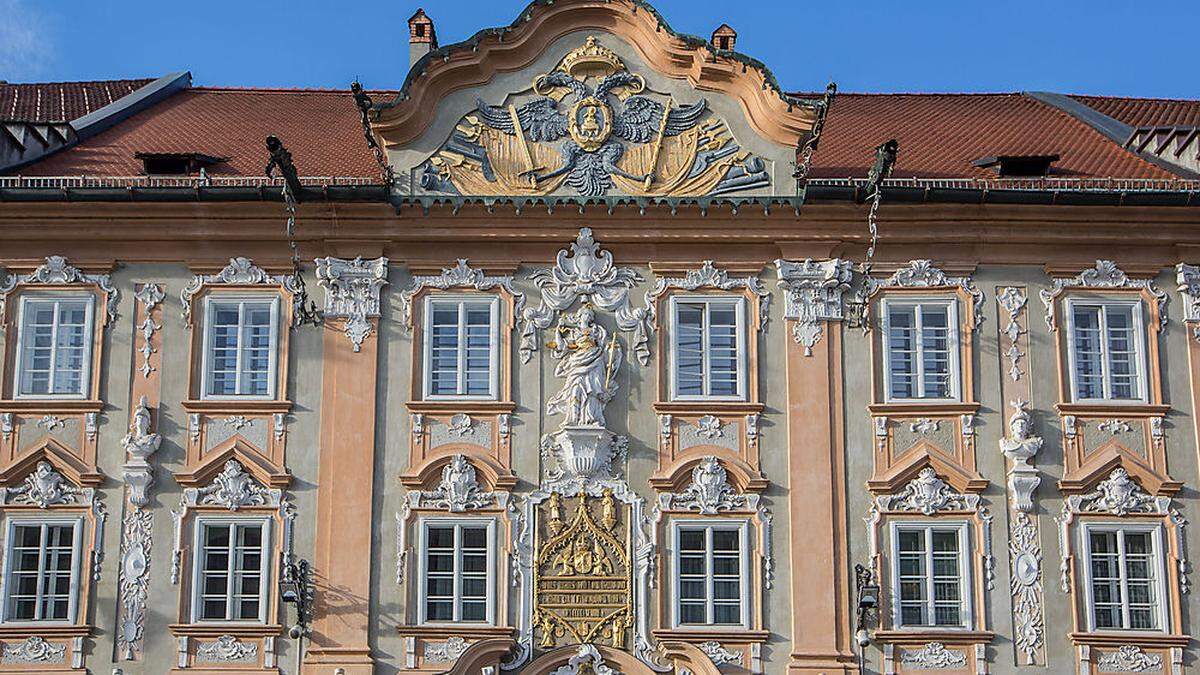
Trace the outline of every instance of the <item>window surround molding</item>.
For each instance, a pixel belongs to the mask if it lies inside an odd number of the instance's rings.
[[[271,599],[271,590],[278,581],[274,576],[273,534],[272,527],[274,520],[269,514],[241,515],[198,512],[192,520],[191,600],[187,615],[189,623],[200,625],[235,623],[236,624],[264,624],[268,622],[268,611]],[[201,588],[202,571],[200,567],[198,557],[203,551],[202,533],[206,525],[230,526],[243,524],[262,525],[263,542],[260,567],[259,615],[257,619],[247,619],[225,620],[200,618]],[[230,555],[232,557],[233,540],[231,538]]]
[[[272,669],[276,664],[275,643],[283,628],[274,619],[280,612],[280,601],[274,577],[275,571],[294,561],[293,532],[297,513],[293,503],[279,487],[270,487],[268,470],[252,459],[234,452],[228,453],[220,471],[210,462],[195,484],[184,488],[177,508],[171,512],[173,523],[170,583],[179,588],[178,621],[167,626],[178,643],[179,668],[204,668],[227,662]],[[261,608],[262,621],[198,621],[194,619],[195,567],[195,548],[199,524],[205,520],[270,522],[264,561],[268,574],[263,580],[264,602]]]
[[[277,400],[276,388],[279,384],[280,350],[281,339],[280,320],[280,299],[277,295],[247,294],[221,292],[206,294],[202,299],[204,315],[199,372],[199,388],[197,392],[200,400],[218,402],[271,401]],[[269,326],[270,353],[268,359],[268,394],[209,394],[212,343],[213,337],[215,304],[243,302],[269,302],[271,307],[271,322]],[[238,352],[243,350],[241,329],[242,325],[239,317]]]
[[[1079,522],[1078,531],[1078,543],[1083,570],[1080,593],[1084,601],[1084,627],[1087,632],[1096,632],[1095,619],[1092,585],[1093,579],[1091,568],[1088,563],[1090,550],[1088,538],[1091,533],[1096,531],[1109,532],[1121,531],[1151,534],[1155,554],[1153,563],[1155,579],[1154,591],[1158,599],[1156,617],[1159,628],[1142,630],[1149,633],[1165,633],[1170,623],[1169,613],[1170,597],[1167,591],[1166,566],[1163,524],[1156,522],[1122,522],[1118,520],[1088,520]],[[1136,633],[1143,631],[1136,629],[1102,629],[1105,630]]]
[[[658,545],[652,556],[648,580],[651,590],[657,589],[658,626],[652,635],[660,641],[683,641],[715,654],[719,648],[725,661],[742,663],[754,673],[761,669],[761,648],[771,634],[765,629],[763,592],[774,586],[773,517],[761,495],[748,490],[749,476],[730,459],[710,455],[686,461],[679,465],[670,483],[655,484],[659,490],[648,519]],[[678,550],[677,533],[680,525],[738,528],[742,533],[742,626],[677,625],[677,588]],[[690,473],[683,472],[690,465]]]
[[[0,578],[0,636],[6,650],[21,650],[39,663],[54,663],[65,669],[82,670],[85,662],[84,640],[94,629],[87,621],[92,588],[100,580],[104,551],[104,529],[108,516],[107,507],[97,496],[94,487],[81,483],[80,478],[70,467],[51,459],[52,451],[36,451],[19,465],[30,469],[19,482],[14,479],[0,489],[0,525],[6,542]],[[11,565],[9,538],[14,524],[54,524],[73,525],[75,533],[70,605],[67,620],[11,621],[7,619],[8,606],[7,595]]]
[[[1143,302],[1138,298],[1093,298],[1078,296],[1068,296],[1062,301],[1065,316],[1066,334],[1064,339],[1066,351],[1066,388],[1064,394],[1069,403],[1087,405],[1136,405],[1149,403],[1149,386],[1147,362],[1148,340],[1145,329],[1146,324],[1143,315]],[[1074,342],[1075,322],[1074,308],[1081,305],[1106,307],[1113,306],[1130,307],[1136,350],[1135,372],[1138,384],[1136,397],[1130,399],[1096,398],[1077,398],[1076,393],[1076,367],[1078,357]],[[1102,332],[1100,338],[1103,344],[1101,349],[1106,350],[1107,335]],[[1104,375],[1109,375],[1106,363]],[[1107,376],[1103,385],[1107,387]]]
[[[71,265],[65,257],[56,255],[45,258],[45,262],[28,273],[5,274],[0,280],[0,316],[11,318],[6,323],[7,344],[11,347],[6,355],[5,397],[13,404],[29,407],[48,406],[51,402],[70,403],[99,411],[100,374],[103,361],[104,333],[116,319],[120,296],[119,292],[113,285],[109,274],[86,273]],[[22,320],[26,303],[29,298],[89,299],[88,309],[87,332],[89,339],[88,358],[84,371],[84,391],[77,394],[19,394],[19,382]]]
[[[668,596],[672,599],[667,610],[669,618],[668,626],[673,630],[724,631],[741,629],[752,630],[756,627],[753,618],[754,607],[751,595],[753,572],[751,553],[751,524],[748,519],[735,517],[721,518],[701,518],[675,517],[668,520],[667,536],[668,546],[668,576],[670,580]],[[739,556],[739,593],[741,622],[737,624],[681,624],[679,619],[680,599],[680,545],[679,541],[680,531],[686,528],[738,531],[740,544]],[[713,597],[707,597],[708,602],[712,605]],[[709,582],[712,576],[710,567]]]
[[[973,594],[973,577],[970,551],[977,542],[972,536],[971,520],[950,518],[921,520],[898,517],[888,519],[890,573],[889,577],[889,598],[891,626],[898,630],[969,630],[975,623],[975,609]],[[958,538],[958,550],[960,605],[960,624],[956,626],[922,624],[904,625],[901,618],[901,604],[899,598],[899,531],[903,529],[919,529],[925,532],[931,528],[956,531]],[[932,595],[927,602],[932,602]]]
[[[659,354],[667,357],[660,359],[656,408],[679,407],[708,410],[726,404],[756,404],[759,400],[758,369],[758,337],[765,331],[769,321],[771,295],[756,273],[732,278],[726,270],[717,268],[711,260],[705,260],[699,269],[681,270],[682,276],[671,275],[675,268],[652,264],[656,273],[655,284],[645,295],[649,330],[658,332],[657,347]],[[711,302],[738,299],[737,326],[740,395],[734,396],[694,396],[680,397],[675,394],[677,362],[674,343],[677,303],[692,300]]]
[[[881,352],[884,356],[882,364],[883,398],[885,403],[897,403],[919,405],[954,404],[962,401],[962,389],[965,378],[962,365],[963,351],[960,336],[961,332],[958,311],[959,304],[954,297],[931,295],[905,295],[886,295],[879,300]],[[918,307],[927,305],[938,305],[946,307],[947,312],[949,364],[948,369],[951,386],[951,396],[937,398],[929,397],[893,398],[891,393],[892,375],[889,361],[890,353],[890,308],[895,307]],[[923,367],[923,359],[915,359],[919,374]],[[923,386],[924,382],[918,382],[918,386]]]
[[[497,637],[510,638],[517,633],[510,620],[509,587],[521,588],[520,581],[530,562],[521,558],[522,553],[531,554],[532,541],[524,542],[522,537],[530,536],[526,512],[512,501],[508,483],[495,467],[472,454],[457,454],[434,460],[423,473],[419,484],[409,485],[401,510],[395,513],[395,559],[394,582],[406,592],[408,613],[396,628],[401,636],[408,659],[406,667],[413,668],[447,662],[450,651],[461,653],[479,641]],[[425,527],[427,523],[488,523],[489,533],[488,622],[424,622],[423,588]]]
[[[750,402],[750,381],[757,378],[752,364],[758,358],[751,358],[750,349],[751,338],[748,334],[747,321],[747,302],[744,296],[736,295],[689,294],[685,296],[673,293],[668,299],[667,348],[664,353],[668,356],[665,376],[668,401],[681,404],[696,404],[702,406],[707,403],[726,402]],[[705,304],[706,308],[715,305],[731,303],[735,306],[735,335],[737,355],[737,383],[738,393],[734,395],[714,395],[710,394],[684,395],[678,393],[678,356],[675,339],[680,304],[693,303]],[[706,362],[709,345],[703,343],[704,357]],[[702,370],[701,377],[708,377],[707,369]]]
[[[462,626],[497,626],[498,595],[505,590],[505,585],[499,582],[504,576],[497,573],[497,560],[499,556],[498,533],[499,526],[496,516],[443,515],[423,514],[417,516],[414,526],[418,536],[414,595],[416,626],[440,626],[453,629]],[[424,583],[427,579],[427,568],[428,528],[434,525],[463,526],[484,526],[487,531],[486,619],[481,622],[469,622],[461,620],[433,621],[426,617],[427,608]],[[454,552],[457,558],[458,552],[457,545]]]
[[[423,323],[421,345],[421,386],[419,390],[422,400],[430,402],[441,401],[485,401],[489,402],[500,400],[501,379],[500,326],[500,297],[495,295],[439,293],[425,295],[423,299],[422,316]],[[460,305],[468,302],[486,303],[489,308],[489,394],[434,394],[430,391],[432,384],[432,317],[434,305],[441,303],[451,303]],[[459,333],[459,339],[466,340],[465,334]],[[463,377],[465,373],[459,372],[459,378]]]
[[[874,636],[894,653],[900,647],[906,655],[912,649],[928,642],[938,642],[950,647],[963,647],[964,659],[981,661],[982,646],[991,641],[995,635],[987,628],[986,612],[974,609],[988,606],[988,598],[995,585],[995,558],[992,548],[993,516],[978,494],[960,492],[931,466],[925,466],[896,493],[876,495],[864,520],[867,525],[869,565],[872,575],[886,586],[882,597],[887,606],[880,609],[882,625]],[[889,542],[887,556],[881,551],[881,533],[893,531],[892,522],[922,525],[965,525],[969,534],[961,548],[966,551],[962,572],[967,583],[964,588],[964,605],[968,620],[960,627],[922,626],[896,626],[898,608],[894,606],[898,591],[894,585],[892,572],[895,562],[892,558],[893,544]]]

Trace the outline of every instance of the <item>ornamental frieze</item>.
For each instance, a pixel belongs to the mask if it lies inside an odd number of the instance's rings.
[[[421,188],[430,192],[466,195],[540,196],[559,192],[596,198],[615,192],[639,196],[713,196],[771,186],[767,161],[744,150],[733,137],[726,121],[717,116],[702,97],[680,102],[666,94],[651,90],[642,74],[630,72],[620,57],[594,36],[588,36],[583,44],[566,55],[552,71],[537,76],[529,89],[516,93],[499,105],[477,100],[476,109],[462,117],[445,143],[417,169]]]

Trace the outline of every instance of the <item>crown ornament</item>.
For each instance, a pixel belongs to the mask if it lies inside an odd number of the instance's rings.
[[[602,78],[625,69],[624,64],[614,51],[598,43],[595,36],[588,36],[584,45],[573,50],[564,57],[560,65],[559,69],[578,79],[586,79],[590,77]]]

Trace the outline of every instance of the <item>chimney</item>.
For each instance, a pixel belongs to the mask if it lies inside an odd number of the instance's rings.
[[[722,24],[712,33],[711,42],[714,47],[719,50],[731,51],[735,49],[737,35],[736,31],[727,24]]]
[[[425,55],[438,47],[433,21],[425,13],[423,9],[419,9],[408,21],[410,32],[410,68]]]

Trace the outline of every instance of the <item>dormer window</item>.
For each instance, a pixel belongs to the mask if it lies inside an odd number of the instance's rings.
[[[143,162],[143,167],[145,175],[190,175],[198,173],[202,170],[217,164],[228,161],[228,158],[213,156],[201,153],[160,153],[138,152],[135,157]]]
[[[973,166],[980,168],[995,168],[998,177],[1042,177],[1047,176],[1051,173],[1052,164],[1061,158],[1057,153],[1052,155],[1001,155],[984,157],[972,162]]]

